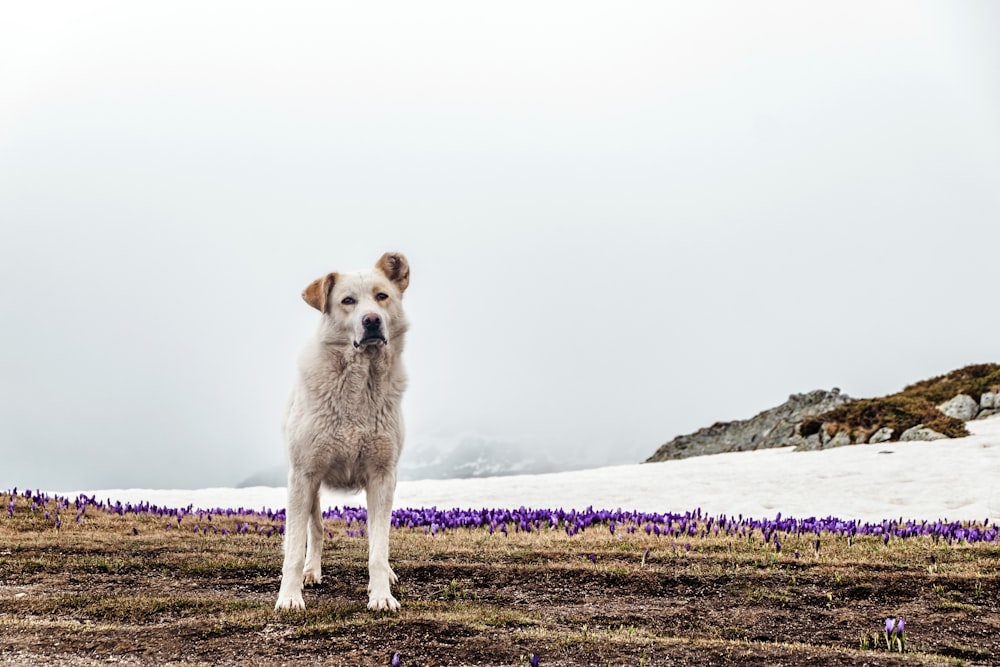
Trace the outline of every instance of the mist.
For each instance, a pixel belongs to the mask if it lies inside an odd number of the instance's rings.
[[[1000,243],[1000,49],[991,30],[1000,17],[993,3],[682,4],[514,3],[497,9],[450,2],[379,9],[347,4],[274,8],[260,3],[107,4],[6,8],[0,33],[0,485],[54,489],[231,486],[282,464],[281,417],[300,348],[319,318],[298,296],[307,283],[326,272],[370,267],[385,250],[405,252],[413,274],[405,300],[408,318],[405,469],[418,470],[432,453],[509,447],[564,469],[640,461],[671,437],[723,420],[749,417],[797,392],[836,386],[852,396],[878,396],[963,365],[998,360],[997,255]]]

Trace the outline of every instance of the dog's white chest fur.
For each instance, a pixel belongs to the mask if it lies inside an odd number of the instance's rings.
[[[361,353],[345,358],[339,354],[324,355],[322,348],[305,350],[300,368],[300,377],[289,402],[285,425],[293,465],[321,478],[324,484],[335,489],[354,490],[363,489],[371,473],[394,470],[401,453],[403,426],[400,404],[406,381],[401,362],[390,364],[387,356]],[[297,429],[297,433],[288,433],[288,429]]]

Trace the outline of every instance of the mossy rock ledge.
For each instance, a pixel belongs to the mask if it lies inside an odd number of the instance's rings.
[[[929,440],[967,436],[966,421],[991,417],[1000,413],[1000,364],[977,364],[910,385],[901,391],[881,398],[853,399],[836,388],[792,395],[784,404],[762,412],[750,419],[716,423],[691,434],[679,436],[661,446],[646,462],[653,462],[678,459],[701,455],[791,446],[799,450],[815,450],[853,444],[875,444],[879,442]]]
[[[749,419],[726,422],[719,422],[690,434],[679,436],[661,446],[646,462],[653,462],[680,459],[694,456],[741,451],[747,451],[792,445],[800,427],[804,420],[824,414],[837,407],[849,403],[852,399],[835,387],[831,391],[817,390],[802,394],[792,394],[785,403],[760,413]]]

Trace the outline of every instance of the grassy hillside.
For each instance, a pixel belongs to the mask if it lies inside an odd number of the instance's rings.
[[[909,385],[900,393],[917,399],[923,399],[936,405],[949,399],[960,393],[968,394],[978,402],[984,392],[1000,392],[1000,364],[979,364],[965,367],[943,375]]]
[[[901,391],[881,398],[859,399],[820,415],[804,420],[800,428],[800,434],[807,437],[817,432],[825,424],[830,436],[842,430],[851,433],[853,441],[866,441],[873,432],[882,427],[893,428],[893,439],[898,439],[903,431],[921,424],[950,437],[961,437],[969,435],[963,422],[945,415],[936,409],[937,405],[959,394],[968,394],[978,401],[983,393],[1000,391],[1000,364],[980,364],[965,367],[943,375],[909,385]]]

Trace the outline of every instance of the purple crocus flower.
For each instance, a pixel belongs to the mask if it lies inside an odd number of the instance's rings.
[[[902,616],[896,620],[896,630],[898,634],[902,635],[905,629],[905,620]]]
[[[391,660],[391,667],[400,667],[401,661],[399,653],[394,653]]]
[[[530,661],[530,663],[531,667],[538,667],[539,665],[539,658],[537,654],[532,654]]]

